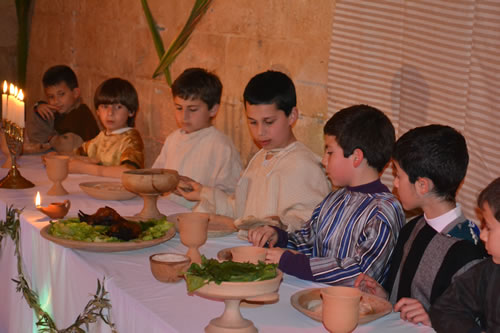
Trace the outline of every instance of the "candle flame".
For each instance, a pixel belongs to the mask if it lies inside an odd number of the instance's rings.
[[[23,101],[24,97],[24,95],[22,91],[22,89],[20,89],[17,95],[18,100]]]
[[[41,198],[40,193],[41,192],[37,191],[35,202],[35,203],[38,208],[41,204]]]
[[[14,89],[14,94],[12,95],[17,96],[18,92],[18,88],[16,85]]]
[[[15,95],[15,87],[11,82],[9,89],[9,91],[11,95]]]
[[[8,89],[8,85],[6,80],[4,80],[3,87],[3,93],[6,94]]]

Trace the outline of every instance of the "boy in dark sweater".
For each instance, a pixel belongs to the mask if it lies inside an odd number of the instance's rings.
[[[36,103],[32,111],[27,118],[27,133],[31,143],[50,143],[51,147],[58,152],[69,153],[75,148],[79,147],[82,143],[95,137],[99,132],[99,128],[96,120],[88,106],[81,102],[80,91],[76,75],[70,67],[62,65],[50,67],[45,73],[42,80],[47,101],[40,101]]]
[[[479,230],[475,224],[464,217],[460,207],[455,201],[456,192],[466,173],[469,158],[465,138],[451,127],[439,125],[431,125],[412,129],[397,140],[393,156],[396,173],[394,185],[398,190],[399,198],[406,210],[421,208],[424,214],[415,218],[406,224],[401,231],[394,253],[387,280],[384,284],[385,289],[368,276],[362,274],[355,282],[355,287],[360,287],[366,291],[389,299],[395,305],[393,310],[401,312],[401,318],[410,322],[431,325],[428,313],[430,306],[444,291],[453,279],[480,261],[485,255],[484,250],[479,243]]]
[[[491,257],[478,264],[455,280],[451,286],[431,307],[430,314],[433,328],[438,332],[470,333],[475,332],[500,332],[500,197],[500,178],[497,178],[482,191],[478,198],[478,205],[483,217],[480,237]]]

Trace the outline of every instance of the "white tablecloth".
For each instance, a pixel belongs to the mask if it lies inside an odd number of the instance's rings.
[[[48,223],[48,218],[35,209],[34,199],[37,191],[41,193],[43,207],[51,202],[71,199],[71,208],[68,216],[76,216],[78,210],[93,214],[99,207],[107,205],[115,209],[124,216],[133,215],[141,210],[143,203],[141,198],[124,201],[102,201],[91,198],[79,189],[78,184],[85,181],[110,181],[110,179],[83,175],[70,175],[62,184],[70,192],[68,196],[50,197],[45,194],[51,185],[40,162],[40,155],[20,157],[21,174],[35,184],[35,188],[19,190],[0,189],[0,202],[19,208],[24,208],[21,218],[21,244],[24,269],[33,289],[38,292],[42,306],[51,314],[60,330],[72,324],[96,290],[98,279],[106,278],[105,284],[112,307],[111,317],[119,332],[201,332],[211,319],[222,315],[225,303],[187,294],[184,281],[172,284],[157,282],[152,275],[149,266],[149,255],[161,252],[174,252],[185,253],[187,249],[180,242],[178,235],[164,243],[147,249],[110,253],[97,253],[68,249],[40,237],[39,230]],[[299,290],[323,286],[285,275],[279,291],[280,299],[278,303],[254,308],[241,308],[242,316],[253,321],[260,332],[325,332],[322,324],[311,319],[294,309],[290,303],[290,296]],[[13,242],[9,239],[3,239],[0,252],[0,332],[36,332],[34,314],[15,290],[15,284],[11,281],[17,274]],[[358,326],[355,332],[428,332],[432,329],[407,323],[399,319],[399,313],[393,313],[370,323]],[[208,257],[216,257],[217,252],[223,248],[248,244],[232,236],[209,239],[200,251]],[[165,198],[160,198],[158,204],[160,211],[168,215],[185,210]],[[110,332],[109,327],[102,322],[89,328],[91,332]],[[0,206],[0,218],[4,218],[5,209]],[[8,172],[4,169],[0,171],[1,178]]]

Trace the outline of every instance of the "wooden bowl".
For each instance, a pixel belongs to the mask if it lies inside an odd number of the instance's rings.
[[[150,256],[150,265],[153,276],[160,282],[176,282],[180,280],[189,267],[191,263],[191,259],[187,256],[182,254],[174,253],[158,253]]]
[[[140,195],[157,194],[157,195],[173,191],[176,188],[179,181],[179,176],[177,171],[168,169],[138,169],[136,170],[128,170],[123,173],[121,178],[123,186],[129,191]]]

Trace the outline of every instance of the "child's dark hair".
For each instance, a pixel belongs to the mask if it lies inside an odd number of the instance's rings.
[[[64,65],[58,65],[50,68],[45,72],[42,78],[42,83],[45,88],[56,85],[62,82],[66,83],[67,86],[72,90],[78,87],[78,81],[76,75],[73,70],[69,67]]]
[[[248,82],[243,95],[245,104],[247,103],[251,105],[275,104],[277,109],[284,111],[287,117],[291,114],[292,109],[296,106],[296,93],[294,83],[286,74],[275,71],[267,71],[256,75]]]
[[[389,118],[381,111],[373,107],[366,105],[355,105],[343,109],[334,114],[327,122],[324,127],[324,135],[335,136],[336,143],[343,149],[344,157],[348,157],[353,153],[355,149],[360,149],[363,153],[369,165],[380,173],[389,161],[393,150],[395,139],[395,130]]]
[[[456,193],[462,181],[466,174],[469,158],[466,142],[462,134],[451,127],[435,124],[411,129],[397,140],[394,151],[393,158],[407,174],[411,183],[415,183],[419,178],[424,177],[429,178],[434,183],[434,188],[433,192],[447,201],[454,202]]]
[[[497,221],[500,221],[500,177],[491,182],[486,188],[482,190],[478,197],[477,203],[479,208],[483,207],[484,203],[488,203],[493,215]]]
[[[176,78],[172,85],[171,89],[173,97],[179,97],[186,100],[195,99],[200,99],[207,104],[209,111],[215,105],[220,103],[222,91],[222,84],[217,75],[201,68],[188,68]]]
[[[127,119],[127,126],[134,127],[135,119],[139,106],[138,95],[136,90],[129,81],[119,78],[111,78],[100,84],[95,93],[94,98],[94,105],[97,110],[100,104],[123,104],[133,115]]]

